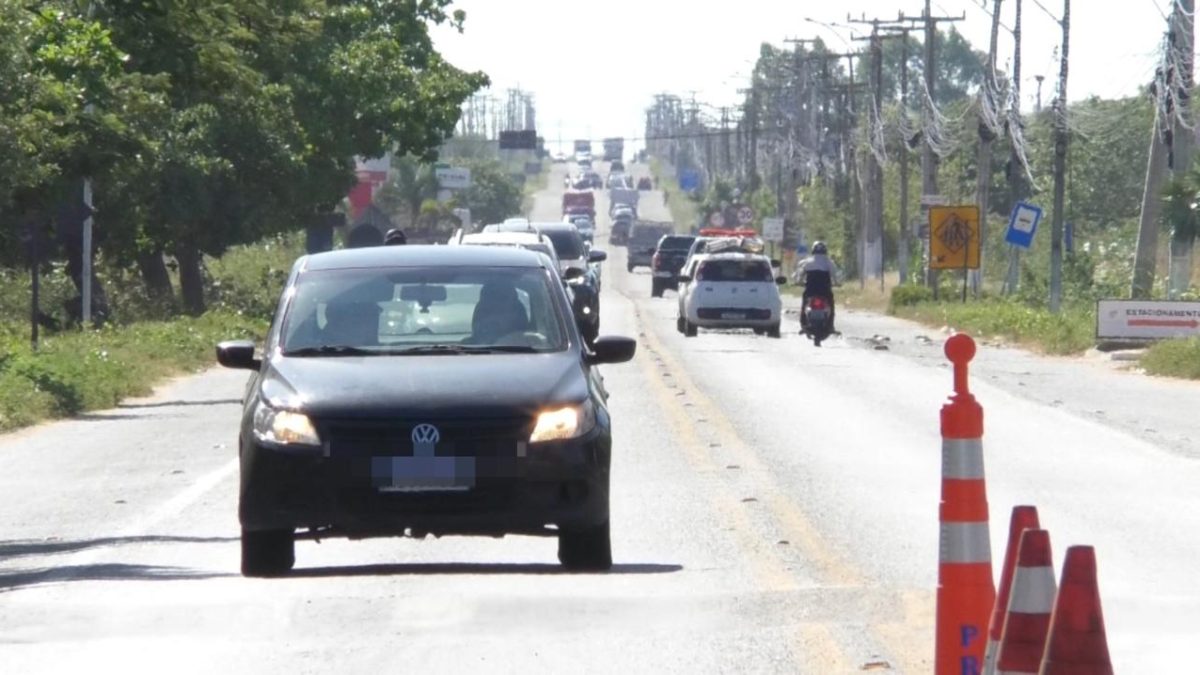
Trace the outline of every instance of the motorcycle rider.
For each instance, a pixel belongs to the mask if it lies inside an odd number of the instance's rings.
[[[803,299],[806,306],[812,296],[828,299],[830,311],[830,332],[836,332],[835,323],[836,313],[833,292],[833,286],[839,282],[839,271],[837,266],[828,255],[827,245],[823,242],[819,240],[813,244],[811,255],[797,262],[792,280],[804,286]],[[801,316],[802,323],[805,315],[802,311]]]

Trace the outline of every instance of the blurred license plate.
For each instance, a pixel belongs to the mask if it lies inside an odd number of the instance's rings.
[[[381,492],[457,492],[471,490],[475,485],[475,459],[471,457],[460,457],[405,456],[401,457],[373,457],[371,461],[372,485]]]
[[[724,312],[720,315],[722,319],[731,320],[741,320],[746,318],[746,314],[741,312]]]

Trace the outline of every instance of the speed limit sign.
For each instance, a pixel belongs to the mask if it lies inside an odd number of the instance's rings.
[[[743,205],[737,209],[736,215],[739,225],[748,225],[752,223],[755,215],[753,209],[747,205]]]
[[[721,212],[717,211],[712,213],[709,217],[709,223],[712,227],[719,228],[723,227],[725,224],[725,219]]]

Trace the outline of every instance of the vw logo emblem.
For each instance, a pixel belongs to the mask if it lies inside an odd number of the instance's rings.
[[[414,445],[434,445],[438,443],[440,439],[440,432],[436,427],[430,424],[424,423],[414,427],[411,435],[411,439]]]

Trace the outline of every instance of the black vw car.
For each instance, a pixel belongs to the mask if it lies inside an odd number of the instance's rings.
[[[217,359],[225,367],[251,369],[240,432],[240,500],[242,574],[255,577],[283,574],[293,566],[296,536],[357,538],[391,536],[524,534],[558,536],[560,561],[566,568],[597,570],[610,568],[609,509],[610,421],[598,365],[631,360],[637,344],[628,338],[600,338],[588,349],[579,335],[563,285],[543,255],[517,248],[408,246],[353,249],[306,256],[296,261],[259,359],[252,342],[228,341],[217,346]]]

